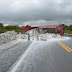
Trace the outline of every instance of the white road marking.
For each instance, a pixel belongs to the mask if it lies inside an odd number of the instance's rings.
[[[25,57],[31,48],[31,47],[33,43],[28,47],[28,48],[24,54],[14,67],[11,71],[11,72],[15,72],[19,66],[22,62]]]

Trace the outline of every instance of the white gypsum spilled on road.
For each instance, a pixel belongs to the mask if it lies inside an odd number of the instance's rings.
[[[6,31],[8,32],[2,33],[0,35],[0,45],[4,44],[16,39],[17,37],[17,32],[13,31]]]
[[[43,34],[38,34],[38,40],[41,41],[46,41],[50,39],[55,39],[62,40],[69,39],[69,37],[60,36],[60,34],[50,33],[45,33]],[[36,35],[32,33],[32,30],[31,30],[27,32],[28,33],[21,36],[21,38],[23,38],[26,42],[28,38],[28,36],[27,35],[29,32],[30,36],[30,40],[33,41],[37,41],[36,36]],[[25,36],[25,37],[24,38],[24,36]]]
[[[15,72],[19,66],[22,62],[25,57],[33,45],[33,42],[27,49],[26,51],[20,58],[16,63],[16,64],[13,65],[13,68],[9,71],[11,72]]]
[[[3,49],[8,48],[21,41],[23,40],[18,36],[19,37],[15,40],[13,40],[7,43],[0,45],[0,50]]]

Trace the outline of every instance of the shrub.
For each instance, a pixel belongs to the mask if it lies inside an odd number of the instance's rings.
[[[70,31],[72,31],[72,28],[70,28]]]

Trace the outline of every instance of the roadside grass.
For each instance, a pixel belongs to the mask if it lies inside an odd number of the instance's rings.
[[[65,33],[70,34],[72,34],[72,31],[65,31]]]
[[[0,27],[0,35],[1,33],[5,33],[5,32],[14,30],[15,31],[18,33],[20,32],[23,33],[23,29],[21,28],[13,28],[7,29],[4,27]]]

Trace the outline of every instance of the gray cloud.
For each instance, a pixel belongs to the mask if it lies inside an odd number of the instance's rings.
[[[5,24],[9,24],[13,25],[14,24],[22,25],[26,24],[25,25],[28,23],[29,25],[32,21],[34,25],[35,24],[37,23],[39,24],[38,22],[41,22],[42,25],[42,21],[44,25],[46,22],[46,25],[50,23],[47,22],[52,22],[49,24],[54,24],[54,22],[59,24],[60,23],[70,24],[72,23],[71,19],[72,21],[72,13],[71,15],[72,11],[72,0],[0,0],[0,22],[3,22]],[[35,21],[36,23],[34,23]]]

